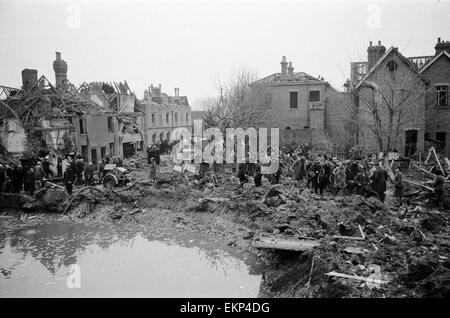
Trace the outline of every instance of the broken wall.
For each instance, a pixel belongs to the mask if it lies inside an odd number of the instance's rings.
[[[0,126],[0,141],[2,145],[9,153],[16,154],[21,154],[26,153],[28,149],[27,144],[27,137],[24,129],[20,121],[16,119],[5,118],[3,121],[3,125]]]

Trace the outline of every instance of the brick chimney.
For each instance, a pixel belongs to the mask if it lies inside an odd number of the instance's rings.
[[[280,62],[281,66],[281,74],[285,76],[287,75],[287,66],[288,64],[286,60],[286,56],[283,56],[282,59],[281,64]]]
[[[53,63],[53,67],[55,74],[55,78],[56,86],[61,86],[67,79],[67,75],[68,67],[67,62],[61,59],[61,54],[60,52],[56,52],[56,58],[54,62]]]
[[[175,93],[174,91],[175,95],[173,96],[178,97],[179,97],[179,88],[176,88],[174,89]]]
[[[386,52],[386,48],[381,44],[381,41],[378,41],[378,45],[374,46],[372,45],[372,41],[370,41],[370,44],[367,50],[368,56],[368,69],[370,70]]]
[[[450,41],[441,41],[441,40],[440,36],[437,40],[437,43],[435,47],[435,53],[436,55],[443,51],[450,53]]]
[[[26,91],[30,90],[37,82],[38,80],[38,74],[37,70],[31,69],[24,69],[22,72],[22,78],[23,90]]]
[[[292,62],[289,62],[288,70],[288,74],[291,75],[293,75],[294,69],[293,64],[292,66]]]

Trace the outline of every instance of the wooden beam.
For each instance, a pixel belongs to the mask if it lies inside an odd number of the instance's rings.
[[[366,282],[371,283],[382,284],[386,284],[390,282],[386,281],[383,281],[383,280],[366,277],[359,276],[353,275],[349,275],[336,272],[332,271],[333,272],[325,273],[325,275],[334,277],[338,277],[343,278],[357,280]]]
[[[436,160],[441,171],[443,175],[444,177],[445,175],[445,173],[443,169],[438,156],[436,152],[434,147],[431,147],[432,150]]]
[[[421,171],[422,172],[423,172],[433,178],[437,177],[436,176],[436,175],[425,169],[415,164],[412,164],[413,167]]]
[[[430,149],[432,148],[430,148],[426,159],[424,163],[426,165],[427,164],[429,159],[430,159],[432,150]]]
[[[434,193],[434,189],[430,187],[408,180],[404,180],[404,182],[405,182],[412,185],[423,189]]]
[[[257,248],[272,249],[286,250],[299,251],[308,251],[313,249],[316,247],[320,246],[320,243],[314,240],[289,240],[278,238],[261,237],[252,241],[252,246]]]

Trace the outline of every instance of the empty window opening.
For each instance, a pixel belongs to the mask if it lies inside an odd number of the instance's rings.
[[[436,90],[437,104],[439,106],[448,106],[448,86],[442,85],[440,86],[436,86]]]
[[[309,102],[319,102],[320,100],[320,91],[310,91],[309,94]]]
[[[396,62],[392,60],[388,62],[387,65],[387,69],[391,72],[395,71],[398,67],[398,66],[397,62]]]
[[[298,108],[298,92],[290,92],[290,108]]]

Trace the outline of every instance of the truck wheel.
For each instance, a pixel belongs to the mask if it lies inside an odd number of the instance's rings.
[[[104,187],[108,189],[113,189],[116,185],[116,183],[113,177],[108,177],[108,176],[104,178],[103,183]]]

